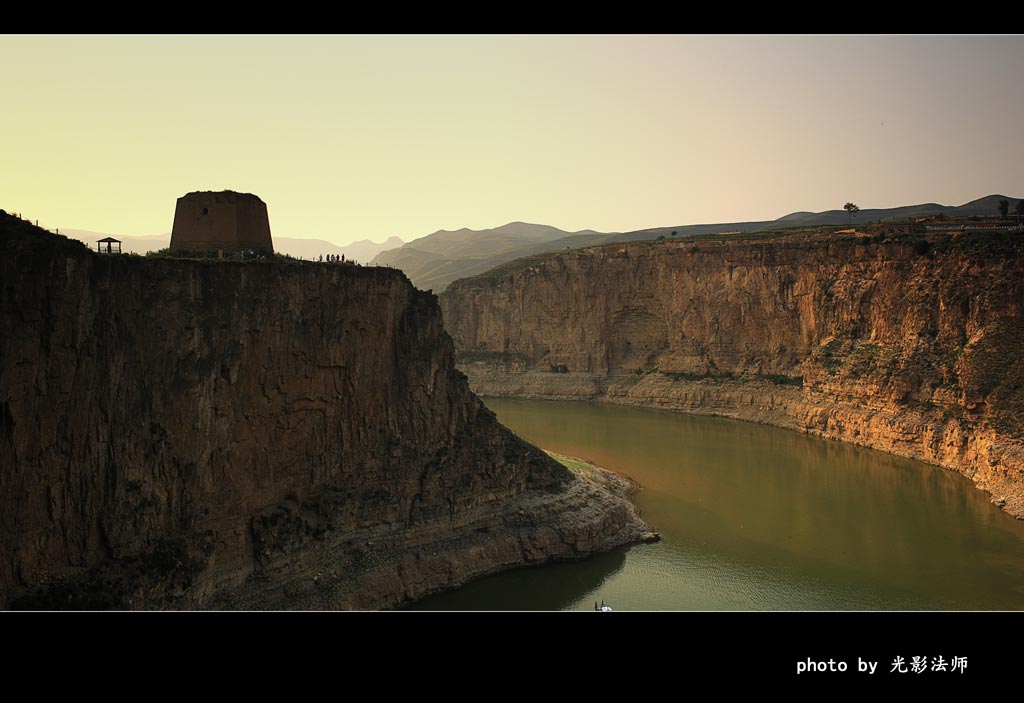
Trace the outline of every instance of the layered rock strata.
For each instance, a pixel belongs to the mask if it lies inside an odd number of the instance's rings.
[[[400,272],[388,269],[273,262],[237,262],[103,256],[0,213],[0,606],[19,608],[387,608],[504,568],[584,555],[636,540],[647,530],[621,490],[578,478],[504,428],[471,392],[457,369],[435,296],[414,289]]]
[[[1024,236],[1011,233],[965,233],[954,235],[886,237],[823,235],[611,245],[556,254],[499,272],[454,282],[440,298],[445,320],[472,388],[481,395],[597,400],[727,416],[768,423],[851,442],[945,466],[969,477],[1011,515],[1024,516],[1024,258]]]

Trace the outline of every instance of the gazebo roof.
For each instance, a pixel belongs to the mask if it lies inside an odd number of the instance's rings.
[[[112,237],[108,237],[101,239],[97,240],[97,241],[102,243],[111,242],[115,242],[120,243],[121,240],[116,239]]]

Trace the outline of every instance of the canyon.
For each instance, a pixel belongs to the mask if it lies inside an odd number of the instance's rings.
[[[1008,514],[1024,518],[1024,368],[1019,361],[1024,344],[1024,236],[1011,232],[903,234],[819,230],[612,244],[536,255],[451,284],[440,297],[446,327],[454,341],[460,366],[476,393],[486,396],[599,401],[723,416],[769,424],[870,447],[942,466],[967,476]]]
[[[502,569],[589,554],[640,540],[648,529],[626,497],[637,485],[612,473],[574,473],[505,429],[469,389],[444,328],[436,295],[415,289],[401,272],[392,269],[268,259],[246,262],[94,254],[78,242],[56,236],[0,211],[0,593],[0,607],[18,609],[385,609]]]

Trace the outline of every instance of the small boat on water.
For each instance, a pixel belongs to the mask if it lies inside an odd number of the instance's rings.
[[[598,604],[595,600],[595,611],[606,612],[612,612],[612,609],[610,605],[606,605],[602,599],[600,606]]]

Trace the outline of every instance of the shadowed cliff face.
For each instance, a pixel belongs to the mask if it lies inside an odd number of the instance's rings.
[[[456,281],[441,297],[446,324],[474,390],[484,394],[596,399],[731,416],[782,425],[862,444],[947,466],[965,473],[1013,515],[1024,516],[1024,371],[1018,359],[1024,344],[1024,240],[1019,234],[967,234],[883,241],[878,238],[833,236],[612,245],[558,254],[521,269]]]
[[[0,214],[3,249],[0,300],[0,604],[18,607],[386,607],[500,568],[560,556],[571,556],[629,541],[642,526],[627,502],[596,486],[583,486],[555,462],[499,425],[454,368],[451,341],[443,330],[435,296],[414,289],[397,270],[305,264],[208,262],[99,256]],[[600,507],[588,516],[572,507],[593,494]]]

